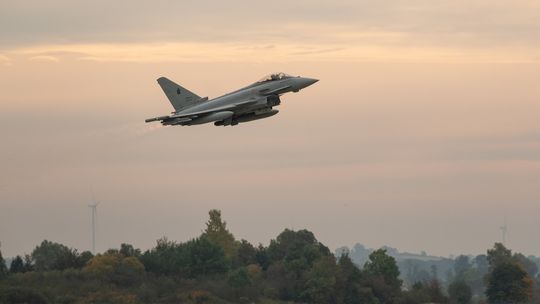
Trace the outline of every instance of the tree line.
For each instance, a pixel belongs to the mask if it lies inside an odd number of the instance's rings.
[[[346,251],[336,256],[308,230],[284,230],[266,246],[255,246],[244,240],[237,240],[227,228],[219,210],[210,210],[206,228],[201,235],[186,242],[176,242],[161,237],[154,247],[144,252],[128,244],[94,255],[88,251],[80,252],[61,244],[45,240],[29,254],[15,257],[7,268],[0,251],[0,303],[343,303],[404,304],[427,303],[539,303],[534,287],[540,278],[534,276],[538,271],[524,255],[514,254],[498,242],[486,254],[486,267],[482,279],[484,296],[473,298],[475,280],[470,280],[475,268],[465,256],[455,260],[455,275],[446,287],[434,276],[404,285],[396,260],[383,249],[373,250],[362,265],[356,265]]]

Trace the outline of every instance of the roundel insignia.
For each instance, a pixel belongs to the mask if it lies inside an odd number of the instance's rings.
[[[177,91],[176,91],[179,96],[181,93],[181,92],[180,88],[177,88]]]

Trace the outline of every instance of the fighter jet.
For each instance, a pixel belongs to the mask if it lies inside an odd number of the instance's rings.
[[[158,83],[171,103],[175,111],[169,115],[146,119],[145,123],[159,121],[164,125],[177,125],[186,126],[202,124],[213,122],[215,126],[234,126],[240,123],[271,117],[279,112],[275,107],[281,104],[280,95],[290,92],[297,92],[315,83],[318,79],[291,76],[284,73],[278,73],[269,75],[252,84],[227,94],[210,100],[206,97],[202,98],[194,93],[164,77],[157,79]]]

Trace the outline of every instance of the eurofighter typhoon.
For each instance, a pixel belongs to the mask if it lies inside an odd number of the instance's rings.
[[[237,124],[270,117],[278,113],[278,109],[272,108],[281,104],[280,96],[285,93],[292,92],[297,92],[315,83],[317,79],[291,76],[283,73],[276,73],[268,76],[248,86],[216,98],[209,100],[207,96],[203,98],[168,79],[163,77],[156,80],[173,106],[175,111],[169,115],[146,119],[146,122],[160,121],[164,125],[195,125],[213,122],[215,126],[233,126]]]

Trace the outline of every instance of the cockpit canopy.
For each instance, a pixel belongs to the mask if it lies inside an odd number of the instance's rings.
[[[258,81],[259,83],[271,81],[280,80],[293,77],[293,76],[283,73],[277,73],[275,74],[267,75]]]

